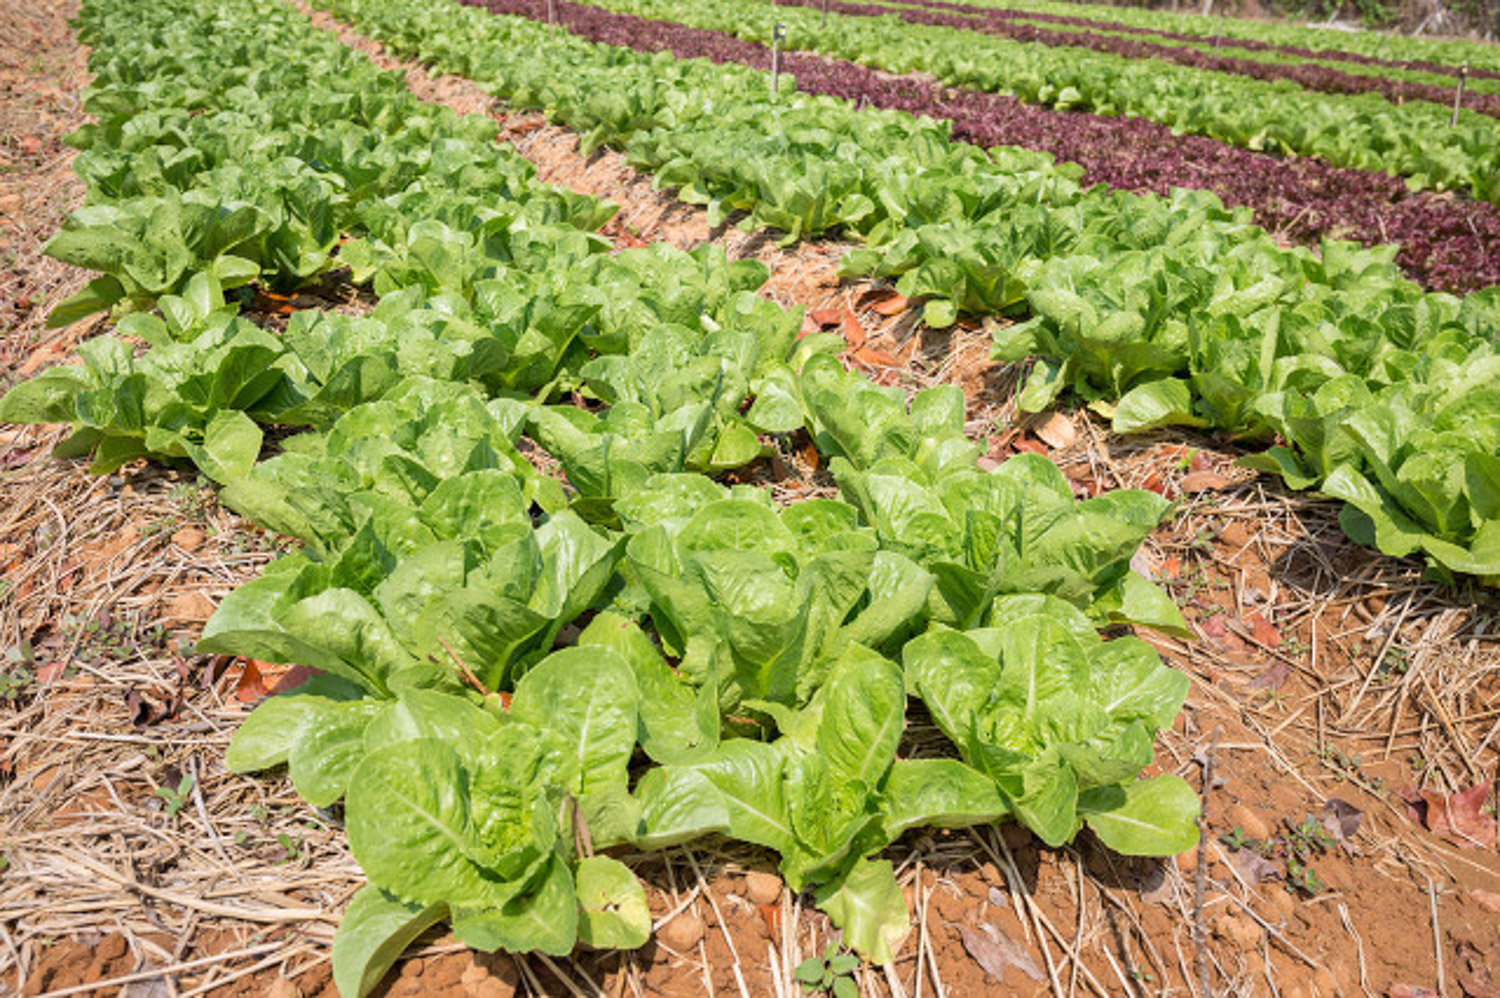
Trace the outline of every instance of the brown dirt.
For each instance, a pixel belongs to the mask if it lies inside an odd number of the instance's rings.
[[[75,341],[79,331],[45,332],[43,323],[50,306],[80,288],[84,275],[35,251],[55,231],[66,215],[83,200],[84,187],[71,170],[73,151],[60,140],[83,122],[77,94],[86,77],[86,52],[78,45],[56,43],[67,36],[66,22],[76,4],[71,0],[29,0],[0,7],[0,329],[7,333],[0,347],[0,390],[30,371],[27,367],[55,361]],[[53,349],[37,352],[37,345],[50,345]]]
[[[824,243],[783,251],[736,230],[710,233],[700,213],[653,189],[611,153],[579,157],[573,137],[531,115],[507,115],[470,85],[406,68],[418,94],[495,114],[548,179],[622,202],[614,239],[720,240],[736,255],[756,254],[775,268],[771,294],[785,302],[853,311],[875,346],[901,361],[873,374],[911,389],[946,380],[966,389],[973,432],[992,437],[991,458],[1039,448],[1060,463],[1081,496],[1118,486],[1150,487],[1183,502],[1175,519],[1152,538],[1139,563],[1173,591],[1202,640],[1151,639],[1194,683],[1187,711],[1162,739],[1156,768],[1199,780],[1211,760],[1204,855],[1130,862],[1081,840],[1068,850],[1043,850],[1019,827],[913,835],[892,850],[916,925],[891,968],[859,971],[864,994],[1196,994],[1204,959],[1214,995],[1392,994],[1402,984],[1488,998],[1500,979],[1500,859],[1428,817],[1429,832],[1397,791],[1411,786],[1444,796],[1493,778],[1500,753],[1500,657],[1494,596],[1425,585],[1413,567],[1353,547],[1339,535],[1332,505],[1281,492],[1228,464],[1234,453],[1214,440],[1164,436],[1121,442],[1081,413],[1017,421],[1013,401],[1019,371],[990,363],[984,327],[936,333],[872,307],[888,297],[832,275],[841,247]],[[338,829],[297,799],[284,780],[246,779],[222,771],[223,746],[242,713],[240,666],[192,655],[190,643],[212,603],[271,556],[276,543],[215,506],[211,493],[163,468],[138,469],[101,481],[45,457],[55,433],[6,429],[0,452],[0,562],[9,588],[0,604],[0,651],[32,649],[18,693],[0,702],[0,887],[0,992],[130,994],[331,995],[326,948],[336,914],[361,880]],[[655,919],[700,919],[705,934],[677,953],[658,939],[633,954],[576,953],[570,960],[475,955],[444,937],[426,938],[385,985],[386,995],[800,993],[789,970],[830,940],[828,920],[784,889],[772,905],[756,905],[744,874],[771,869],[765,853],[726,843],[626,859],[645,879]],[[29,0],[5,11],[28,27],[29,76],[4,76],[6,121],[50,122],[41,148],[75,125],[80,53],[62,26],[66,5]],[[79,278],[38,256],[39,245],[81,193],[59,153],[22,162],[2,180],[17,189],[67,191],[27,205],[26,226],[9,228],[12,274],[49,294]],[[39,340],[40,308],[5,327],[6,370],[62,357]],[[1363,813],[1349,842],[1327,842],[1303,824],[1336,797]],[[290,307],[363,307],[349,289],[328,288]],[[914,723],[904,752],[943,751],[934,728]],[[1312,893],[1289,884],[1298,848],[1322,887]],[[1009,942],[1020,956],[992,975],[978,962]],[[784,483],[788,469],[816,485],[816,471],[803,466],[766,472]]]

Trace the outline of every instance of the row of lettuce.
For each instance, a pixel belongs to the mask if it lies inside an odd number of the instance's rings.
[[[786,26],[786,47],[844,59],[896,74],[928,74],[949,85],[1009,95],[1043,106],[1113,116],[1145,117],[1182,133],[1202,135],[1237,146],[1300,156],[1315,156],[1339,166],[1390,173],[1405,178],[1414,189],[1452,189],[1486,202],[1500,203],[1500,122],[1475,112],[1461,112],[1458,126],[1449,128],[1450,109],[1423,101],[1399,105],[1377,95],[1333,95],[1306,91],[1287,81],[1272,82],[1148,59],[1037,44],[974,33],[961,27],[909,23],[899,18],[829,13],[824,22],[821,0],[783,4],[765,0],[591,0],[602,8],[709,29],[769,45],[776,23]],[[839,0],[830,0],[830,11],[840,10]]]
[[[1125,489],[1079,503],[1054,465],[1032,455],[980,472],[958,389],[940,386],[909,399],[844,367],[833,335],[798,336],[802,318],[756,295],[765,267],[662,246],[615,251],[597,233],[613,206],[539,184],[487,121],[413,101],[399,74],[382,73],[278,0],[171,0],[144,8],[128,0],[88,0],[78,21],[95,77],[85,105],[99,120],[75,137],[89,201],[54,240],[52,251],[102,273],[58,318],[109,306],[119,318],[115,333],[80,345],[81,364],[53,368],[11,390],[0,405],[4,421],[71,423],[61,454],[90,455],[101,473],[138,458],[186,459],[221,485],[224,504],[300,544],[221,602],[198,650],[314,667],[319,675],[255,708],[234,737],[226,763],[237,772],[282,766],[310,805],[341,805],[352,851],[369,878],[342,918],[332,960],[342,994],[368,994],[409,941],[441,919],[476,948],[552,952],[642,945],[652,925],[644,887],[608,849],[657,850],[717,834],[773,849],[792,888],[809,890],[859,953],[885,963],[907,932],[907,911],[884,848],[909,828],[1021,820],[1049,844],[1068,842],[1084,827],[1125,854],[1173,854],[1196,842],[1196,794],[1175,775],[1137,779],[1188,688],[1140,638],[1101,639],[1100,628],[1131,622],[1182,634],[1184,623],[1168,597],[1130,569],[1131,555],[1168,510],[1160,496]],[[719,485],[710,474],[750,462],[799,429],[814,439],[842,493],[778,508],[765,488]],[[300,310],[276,333],[239,314],[249,289],[300,287],[339,264],[380,298],[369,315]],[[953,750],[925,757],[903,742],[909,698],[919,699]]]
[[[1500,364],[1493,335],[1500,326],[1500,292],[1490,290],[1464,298],[1423,292],[1398,274],[1391,247],[1369,250],[1328,242],[1318,254],[1286,248],[1202,191],[1160,199],[1078,187],[1071,169],[1009,147],[986,153],[947,141],[941,125],[800,94],[769,95],[766,74],[587,42],[530,20],[493,16],[443,0],[331,0],[326,6],[397,48],[484,83],[519,105],[540,107],[585,135],[585,148],[611,141],[685,199],[707,204],[716,221],[734,208],[748,212],[745,225],[780,227],[791,238],[835,229],[866,242],[845,259],[845,273],[894,280],[901,293],[926,299],[925,320],[943,327],[960,313],[1008,315],[1023,320],[996,331],[996,355],[1009,362],[1039,357],[1020,402],[1039,412],[1068,394],[1105,412],[1118,432],[1140,432],[1175,425],[1211,427],[1268,449],[1245,460],[1300,489],[1315,487],[1347,503],[1340,520],[1349,536],[1395,556],[1420,555],[1439,576],[1500,574]],[[565,23],[582,7],[558,2]]]
[[[1160,49],[1169,58],[1181,52],[1199,52],[1265,65],[1329,69],[1373,83],[1382,80],[1429,85],[1442,88],[1451,102],[1460,76],[1466,77],[1465,94],[1500,94],[1500,73],[1456,63],[1448,65],[1421,60],[1380,59],[1351,53],[1319,51],[1298,46],[1281,46],[1247,40],[1189,35],[1160,28],[1146,28],[1100,19],[1003,8],[984,8],[953,0],[880,0],[882,6],[934,9],[959,13],[991,25],[1044,26],[1064,43],[1070,37],[1102,37],[1140,40]]]
[[[908,0],[904,2],[849,2],[830,0],[830,9],[847,15],[894,16],[911,23],[956,28],[1028,43],[1103,53],[1135,60],[1155,60],[1211,72],[1274,82],[1287,81],[1302,89],[1329,94],[1377,94],[1398,105],[1415,100],[1445,106],[1454,102],[1458,80],[1454,76],[1380,66],[1354,70],[1272,54],[1224,50],[1207,44],[1174,42],[1123,31],[1097,30],[1078,25],[1063,27],[1015,18],[1008,13],[982,12],[952,0]],[[1467,90],[1462,106],[1492,118],[1500,116],[1500,98],[1494,94],[1495,81],[1484,77]]]
[[[1181,135],[1141,117],[1123,118],[1054,110],[996,94],[947,87],[935,80],[891,76],[854,63],[797,53],[781,53],[780,69],[794,73],[799,90],[950,121],[952,138],[983,147],[1026,147],[1083,167],[1085,180],[1127,191],[1167,194],[1179,186],[1212,191],[1228,205],[1250,207],[1260,225],[1292,243],[1314,244],[1334,232],[1367,245],[1400,243],[1397,261],[1407,275],[1427,288],[1463,293],[1500,284],[1500,206],[1425,192],[1410,192],[1402,180],[1382,173],[1341,168],[1316,159],[1279,157],[1221,143],[1199,135]],[[571,33],[593,42],[768,69],[773,56],[770,47],[715,31],[567,3],[556,9]],[[493,12],[539,18],[551,9],[541,0],[484,0],[483,6]]]
[[[1431,38],[1385,32],[1349,31],[1333,26],[1304,26],[1281,20],[1255,20],[1076,2],[1072,0],[958,0],[974,9],[1059,22],[1147,32],[1181,40],[1188,39],[1337,61],[1362,59],[1395,66],[1410,64],[1455,72],[1464,65],[1489,74],[1500,73],[1500,53],[1493,44],[1475,40]]]

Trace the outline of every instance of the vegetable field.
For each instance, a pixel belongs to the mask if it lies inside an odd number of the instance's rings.
[[[1491,47],[1027,0],[707,0],[20,0],[0,32],[16,50],[0,112],[0,358],[0,992],[30,995],[968,995],[1491,995],[1500,993],[1500,647],[1500,55]]]

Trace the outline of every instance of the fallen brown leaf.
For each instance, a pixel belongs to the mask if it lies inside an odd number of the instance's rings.
[[[1239,874],[1248,884],[1255,885],[1270,880],[1278,880],[1282,878],[1275,866],[1259,853],[1252,849],[1230,850],[1227,855],[1230,863]]]
[[[1252,635],[1257,642],[1268,648],[1274,649],[1279,648],[1282,642],[1282,637],[1279,631],[1258,611],[1252,611],[1242,619],[1250,628]]]
[[[1291,668],[1284,663],[1278,662],[1253,678],[1248,684],[1251,689],[1260,690],[1278,690],[1290,678],[1292,673]]]
[[[1406,801],[1410,815],[1433,833],[1465,847],[1492,848],[1497,844],[1497,827],[1495,817],[1484,813],[1482,809],[1491,791],[1491,783],[1485,782],[1451,795],[1445,795],[1429,790],[1413,790],[1407,787],[1398,792]]]
[[[236,699],[243,703],[247,703],[257,701],[268,694],[269,689],[260,669],[261,662],[251,659],[246,659],[243,671],[236,685]]]
[[[1246,646],[1242,639],[1231,631],[1223,614],[1213,614],[1198,624],[1198,630],[1202,636],[1226,651],[1243,651]]]
[[[977,931],[961,924],[957,926],[965,949],[985,971],[997,982],[1003,982],[1005,968],[1012,965],[1035,981],[1041,981],[1044,975],[1032,957],[1023,949],[997,928],[987,923],[982,926],[984,931]]]
[[[1219,491],[1231,486],[1233,482],[1224,476],[1212,471],[1194,471],[1185,475],[1180,484],[1181,492],[1195,494],[1210,491]]]
[[[867,365],[885,367],[898,367],[902,365],[898,359],[890,354],[865,345],[861,345],[851,351],[849,356],[856,362]]]
[[[893,293],[886,297],[876,301],[870,305],[871,310],[880,315],[888,317],[898,314],[908,308],[909,300],[900,294]]]
[[[1077,433],[1071,420],[1061,413],[1053,412],[1032,426],[1032,432],[1045,443],[1054,450],[1064,450],[1076,443]]]
[[[1338,797],[1329,797],[1325,803],[1320,814],[1320,820],[1325,830],[1335,839],[1341,843],[1346,843],[1356,835],[1361,825],[1364,812],[1358,808]]]

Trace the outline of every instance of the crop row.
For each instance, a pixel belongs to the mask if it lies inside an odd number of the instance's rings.
[[[1500,207],[1409,193],[1400,179],[1299,158],[1285,161],[1195,136],[1179,136],[1142,118],[1122,119],[1050,111],[1002,96],[945,88],[920,79],[893,80],[863,66],[788,53],[783,60],[801,90],[953,121],[952,136],[980,146],[1023,146],[1084,167],[1083,179],[1122,190],[1168,194],[1177,186],[1211,190],[1231,206],[1250,206],[1263,227],[1306,244],[1327,236],[1356,237],[1367,244],[1399,243],[1398,261],[1409,276],[1430,287],[1462,292],[1500,283]],[[770,66],[769,48],[714,32],[569,5],[561,13],[571,32],[601,43],[763,68]],[[630,97],[579,100],[579,89],[528,66],[525,71],[499,77],[503,92],[524,103],[532,101],[600,136],[596,116],[604,115],[618,140],[646,128],[659,135],[658,92],[637,87]],[[504,56],[488,59],[433,33],[403,31],[387,20],[379,24],[386,38],[478,79],[493,79]],[[839,212],[821,211],[822,228],[843,223],[867,232],[885,216],[890,199],[878,193],[887,183],[869,168],[862,186],[875,207],[856,221]],[[704,147],[720,146],[720,139],[709,137],[692,145],[695,164],[685,178],[707,171],[734,174],[739,168],[731,158],[706,162]],[[740,183],[730,206],[745,208],[779,195],[770,192],[782,181]],[[486,9],[534,18],[543,16],[543,0],[494,0]],[[864,139],[867,156],[884,161],[892,152],[889,138]],[[793,155],[780,168],[790,176],[805,176],[819,167]],[[756,217],[798,235],[821,231],[774,218]],[[815,180],[801,198],[812,214],[818,214],[816,191],[828,186]],[[665,158],[637,150],[636,163],[662,171]],[[962,213],[975,218],[993,208],[983,204],[964,207]],[[691,192],[670,170],[658,176]],[[624,99],[636,107],[601,110]],[[751,121],[751,108],[740,108],[740,120]],[[679,114],[678,130],[694,131]],[[930,171],[918,152],[914,164]]]
[[[1099,32],[1111,36],[1144,38],[1156,43],[1175,43],[1202,51],[1229,54],[1264,62],[1307,64],[1339,63],[1365,78],[1385,75],[1395,79],[1434,84],[1446,88],[1450,97],[1460,75],[1465,75],[1475,92],[1496,93],[1500,72],[1481,68],[1461,67],[1458,63],[1442,64],[1419,59],[1401,60],[1362,55],[1334,50],[1317,50],[1300,46],[1176,32],[1158,27],[1141,27],[1108,20],[1022,9],[981,7],[951,0],[889,0],[890,6],[910,6],[953,11],[994,22],[1019,22],[1051,25],[1066,32],[1079,30]]]
[[[1432,72],[1456,73],[1460,65],[1491,78],[1500,77],[1500,57],[1493,44],[1455,39],[1433,39],[1392,33],[1354,32],[1318,26],[1303,26],[1284,21],[1242,19],[1171,13],[1161,9],[1142,10],[1061,0],[961,0],[972,9],[1025,19],[1155,35],[1175,40],[1208,42],[1313,59],[1402,68],[1409,66]]]
[[[1426,101],[1442,105],[1454,101],[1456,80],[1443,83],[1405,78],[1400,72],[1357,73],[1300,61],[1249,58],[1220,51],[1077,27],[1066,30],[1047,28],[1006,16],[977,16],[974,8],[945,0],[907,0],[901,3],[852,3],[845,0],[828,0],[827,10],[858,16],[895,16],[909,23],[949,27],[979,32],[1020,42],[1081,49],[1137,60],[1154,59],[1206,71],[1236,75],[1260,80],[1289,82],[1304,90],[1332,94],[1378,94],[1393,102]],[[1471,91],[1463,102],[1463,107],[1490,117],[1500,116],[1500,94]],[[802,5],[824,7],[823,0],[803,0]]]
[[[1391,267],[1394,249],[1367,252],[1325,242],[1320,256],[1284,249],[1201,195],[1178,194],[1170,201],[1096,190],[1070,192],[1058,177],[999,149],[994,163],[962,159],[968,184],[991,175],[1032,178],[1009,193],[935,198],[936,190],[903,177],[913,162],[937,163],[935,136],[919,152],[897,144],[872,113],[785,97],[780,104],[721,98],[702,64],[583,44],[565,35],[549,42],[539,3],[532,23],[480,15],[440,0],[340,0],[330,6],[380,38],[493,86],[519,103],[547,108],[597,141],[618,140],[634,162],[715,209],[745,208],[749,225],[777,225],[763,210],[767,193],[812,212],[802,216],[865,238],[869,246],[848,256],[845,272],[896,279],[903,294],[926,297],[929,321],[944,324],[958,311],[1030,314],[1030,321],[997,334],[1001,357],[1043,356],[1021,401],[1031,410],[1047,406],[1064,390],[1104,403],[1122,433],[1177,423],[1218,426],[1246,440],[1275,444],[1252,464],[1279,472],[1295,489],[1318,485],[1352,504],[1342,520],[1351,535],[1392,554],[1423,554],[1438,574],[1500,575],[1500,560],[1490,546],[1498,512],[1489,483],[1500,449],[1492,398],[1497,379],[1494,340],[1500,295],[1492,291],[1464,299],[1422,294]],[[624,42],[726,53],[745,42],[558,1],[555,6],[568,30]],[[790,64],[802,83],[822,67],[827,81],[838,68],[808,59]],[[925,166],[915,175],[932,183],[941,174]],[[1388,428],[1378,439],[1363,415]],[[906,85],[885,81],[877,96]]]
[[[1089,826],[1104,843],[1129,854],[1173,854],[1196,842],[1196,794],[1175,775],[1137,780],[1188,686],[1139,638],[1100,639],[1099,627],[1127,622],[1185,632],[1172,601],[1128,566],[1169,505],[1153,493],[1123,489],[1080,503],[1055,465],[1031,455],[980,472],[960,391],[948,385],[907,397],[844,368],[832,334],[799,335],[802,317],[755,295],[767,272],[706,246],[688,255],[663,245],[614,252],[593,232],[612,207],[534,182],[525,163],[495,141],[494,122],[427,106],[277,0],[169,1],[144,9],[129,0],[87,0],[79,24],[95,77],[84,106],[100,120],[74,137],[90,198],[51,245],[105,271],[60,317],[108,304],[120,319],[115,333],[81,345],[81,365],[50,368],[0,400],[0,420],[72,424],[62,455],[92,455],[98,472],[140,457],[185,459],[221,485],[225,505],[301,544],[223,599],[197,650],[314,667],[317,676],[255,708],[233,738],[226,765],[243,773],[282,765],[309,804],[341,808],[350,846],[370,881],[351,901],[334,942],[334,977],[344,995],[367,994],[409,941],[441,919],[475,948],[552,952],[643,945],[652,923],[643,886],[607,849],[653,850],[719,834],[775,850],[791,888],[809,891],[864,957],[886,963],[907,931],[906,906],[882,849],[909,828],[1020,820],[1053,845]],[[380,297],[368,316],[301,310],[278,335],[247,320],[226,284],[294,287],[338,265]],[[716,484],[710,474],[754,460],[790,433],[806,433],[829,464],[843,496],[775,507],[768,489]],[[952,740],[953,756],[906,759],[901,746],[910,694]],[[753,98],[764,81],[742,72],[734,91]],[[295,430],[267,447],[263,425]]]
[[[601,8],[720,32],[768,45],[776,22],[787,25],[787,47],[845,59],[893,74],[927,74],[948,85],[1016,97],[1041,106],[1113,116],[1140,116],[1178,132],[1206,136],[1232,145],[1290,155],[1319,157],[1336,165],[1397,175],[1415,189],[1455,189],[1483,201],[1500,202],[1500,127],[1494,119],[1466,110],[1451,129],[1448,109],[1424,101],[1398,106],[1375,94],[1331,96],[1301,90],[1286,82],[1269,82],[1164,63],[1024,43],[951,27],[908,23],[899,20],[830,13],[825,26],[818,11],[757,0],[712,0],[702,4],[676,0],[595,0]]]

